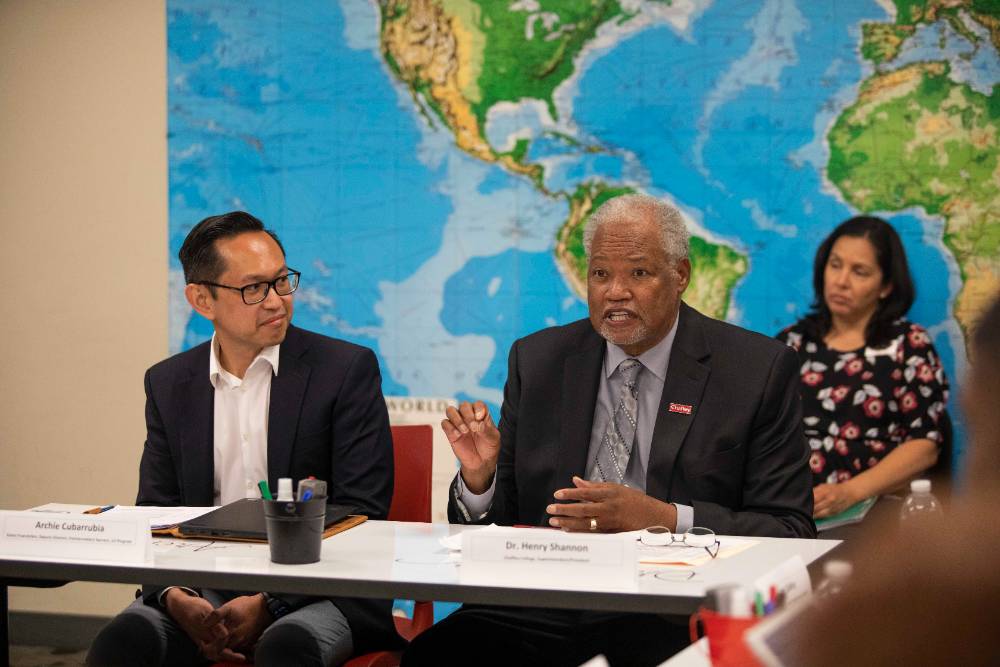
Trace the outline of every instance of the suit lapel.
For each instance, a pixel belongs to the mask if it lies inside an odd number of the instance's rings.
[[[682,303],[679,317],[678,328],[671,355],[654,429],[646,481],[646,491],[648,495],[663,500],[669,499],[671,477],[678,454],[693,420],[697,418],[698,407],[710,374],[710,367],[704,362],[711,355],[701,324],[701,314]],[[670,403],[693,407],[692,415],[670,411]]]
[[[560,441],[555,482],[557,488],[570,487],[572,475],[585,476],[587,458],[605,348],[603,339],[595,333],[587,336],[587,342],[580,352],[568,356],[565,362],[562,384],[561,423]]]
[[[208,377],[209,363],[209,346],[204,345],[204,354],[196,355],[188,375],[177,382],[176,392],[180,425],[180,443],[182,479],[181,484],[183,504],[195,506],[212,505],[214,496],[214,389]]]
[[[276,489],[277,478],[289,476],[294,443],[302,404],[308,383],[311,368],[300,359],[306,349],[295,327],[289,327],[288,333],[280,348],[279,355],[279,372],[271,380],[268,432],[267,459],[269,484]]]

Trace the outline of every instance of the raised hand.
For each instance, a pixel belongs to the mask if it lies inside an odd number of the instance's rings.
[[[474,403],[462,402],[457,409],[449,406],[446,411],[446,417],[441,424],[443,430],[460,462],[463,481],[472,493],[480,494],[488,489],[495,471],[500,447],[500,435],[485,404],[481,400]]]

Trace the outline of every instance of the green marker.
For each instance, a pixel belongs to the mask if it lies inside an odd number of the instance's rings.
[[[261,493],[261,497],[266,500],[274,500],[270,491],[267,480],[261,480],[258,484]]]

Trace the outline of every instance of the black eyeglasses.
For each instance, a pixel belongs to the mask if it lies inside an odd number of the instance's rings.
[[[286,296],[296,291],[299,283],[300,272],[289,269],[289,272],[270,281],[262,281],[253,283],[240,287],[230,286],[208,281],[197,281],[197,284],[207,285],[239,291],[243,301],[246,305],[254,305],[264,301],[267,297],[272,287],[278,296]]]

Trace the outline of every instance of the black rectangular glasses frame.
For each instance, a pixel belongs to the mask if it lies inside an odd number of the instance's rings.
[[[301,273],[297,271],[289,269],[288,273],[277,277],[270,281],[261,281],[238,287],[226,285],[209,281],[197,281],[197,284],[207,285],[222,288],[239,291],[243,301],[246,305],[253,305],[263,302],[267,297],[272,287],[279,296],[286,296],[296,291]],[[260,294],[255,290],[263,290]],[[278,283],[285,282],[279,287]]]

